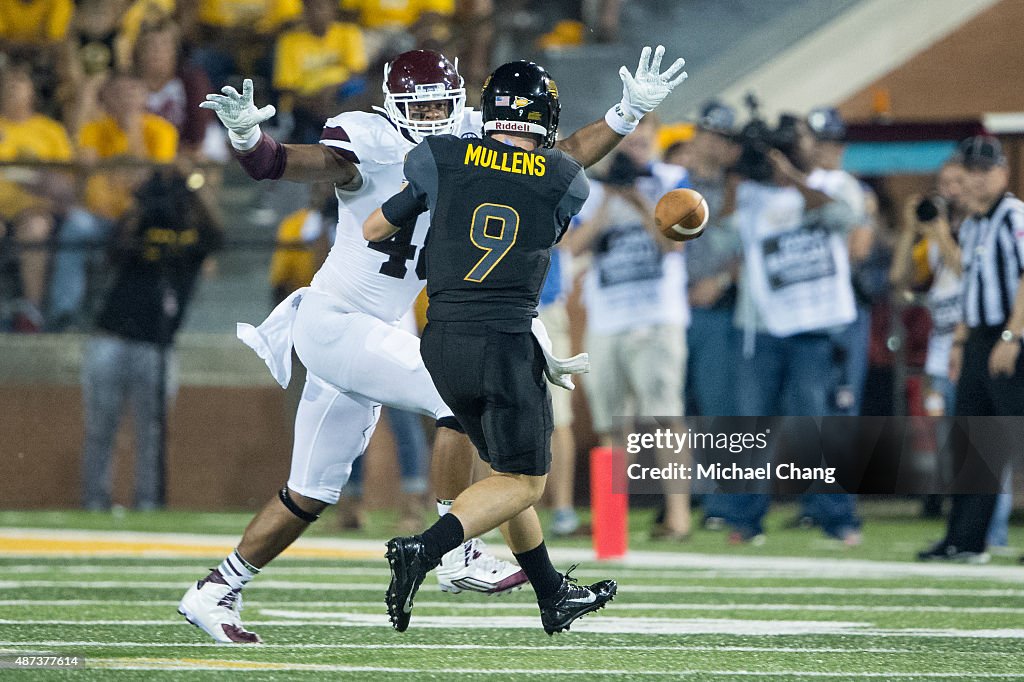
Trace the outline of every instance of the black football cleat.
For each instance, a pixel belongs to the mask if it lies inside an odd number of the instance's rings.
[[[550,636],[554,633],[569,629],[571,623],[582,616],[602,608],[613,599],[617,591],[617,583],[613,580],[603,580],[588,586],[582,586],[568,574],[577,567],[573,566],[563,577],[562,583],[554,596],[539,602],[542,624],[546,633]]]
[[[389,562],[391,578],[386,597],[389,618],[393,627],[399,632],[404,632],[408,627],[415,595],[426,575],[437,564],[428,561],[422,540],[418,536],[394,538],[388,541],[386,556]]]

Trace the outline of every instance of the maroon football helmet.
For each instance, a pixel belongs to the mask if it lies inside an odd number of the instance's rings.
[[[440,53],[428,50],[414,50],[402,53],[384,67],[383,89],[385,96],[385,111],[391,120],[417,142],[430,135],[457,133],[462,118],[465,101],[464,81],[457,71],[458,59],[454,64]],[[449,105],[447,118],[431,121],[413,119],[409,114],[409,104],[436,101],[447,101]]]

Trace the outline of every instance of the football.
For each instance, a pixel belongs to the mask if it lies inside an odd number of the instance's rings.
[[[655,207],[655,221],[658,228],[665,237],[675,241],[687,241],[698,237],[703,231],[708,221],[708,208],[705,198],[699,193],[689,188],[681,188],[669,192],[662,196]]]

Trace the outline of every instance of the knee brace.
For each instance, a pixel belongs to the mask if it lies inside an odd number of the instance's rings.
[[[319,519],[319,514],[312,514],[300,508],[291,498],[287,485],[284,485],[279,492],[279,498],[284,506],[297,517],[307,523],[312,523]]]
[[[436,427],[450,429],[462,434],[466,433],[464,429],[459,422],[454,416],[438,418],[435,423]]]

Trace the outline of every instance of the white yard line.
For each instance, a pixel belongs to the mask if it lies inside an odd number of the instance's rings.
[[[760,579],[804,581],[809,579],[830,580],[834,578],[767,570],[737,569],[680,569],[674,570],[650,569],[634,566],[608,564],[580,567],[575,574],[584,577],[600,577],[610,573],[620,580],[631,578],[652,580],[735,579],[755,580]],[[161,565],[149,562],[145,564],[87,564],[58,566],[53,564],[35,563],[0,565],[0,574],[81,575],[123,574],[127,578],[136,575],[179,575],[186,578],[194,577],[200,562],[188,557],[187,562],[174,565]],[[368,567],[296,566],[285,560],[274,564],[266,570],[266,575],[301,574],[305,576],[340,576],[387,577],[389,573],[386,566]],[[878,572],[856,577],[860,580],[903,580],[907,575]],[[942,580],[976,577],[957,574],[927,577]],[[988,579],[1019,583],[1023,577],[1018,575],[1013,578]],[[166,561],[169,557],[161,557],[152,561]],[[941,589],[942,594],[948,594],[947,590]]]
[[[685,635],[709,634],[763,636],[794,635],[842,635],[1000,639],[1024,639],[1024,629],[976,629],[878,628],[867,622],[687,618],[606,617],[581,620],[573,624],[573,631],[613,634]],[[487,629],[539,629],[539,619],[535,616],[421,616],[413,618],[413,626],[419,629],[465,629],[481,631]],[[249,627],[272,626],[299,627],[312,626],[389,628],[390,624],[385,614],[337,613],[334,620],[308,620],[302,612],[296,612],[284,620],[248,620]],[[130,627],[173,626],[183,621],[173,618],[166,619],[136,620],[93,619],[87,625],[109,625]],[[82,626],[84,621],[60,619],[23,620],[0,619],[0,625],[59,625]]]
[[[805,611],[810,612],[895,613],[953,613],[976,614],[1024,614],[1024,608],[1000,607],[906,606],[769,603],[634,603],[622,602],[621,608],[638,611],[696,611],[719,612],[744,611],[797,612]],[[500,611],[515,610],[536,611],[536,604],[522,603],[458,604],[450,602],[417,602],[416,606],[423,608],[479,610],[484,611]],[[306,618],[333,618],[337,612],[304,612]],[[280,610],[260,608],[259,612],[264,615],[288,617]]]
[[[118,565],[114,564],[100,565],[67,565],[59,566],[52,564],[22,564],[0,565],[0,574],[123,574],[127,579],[134,575],[174,575],[183,576],[186,580],[204,572],[200,562],[192,559],[191,564],[169,565]],[[286,563],[274,564],[272,574],[294,574],[328,576],[345,576],[388,577],[389,571],[385,564],[378,568],[370,567],[322,567],[290,566]]]
[[[436,675],[485,674],[507,677],[547,677],[571,675],[599,675],[631,678],[643,676],[698,676],[776,678],[782,677],[853,678],[933,678],[948,680],[962,677],[970,679],[985,678],[1001,679],[1021,677],[1013,673],[944,672],[938,673],[872,672],[760,671],[736,670],[705,670],[695,669],[666,671],[569,669],[503,669],[499,670],[476,668],[423,668],[258,662],[239,660],[156,659],[89,659],[88,668],[127,670],[165,670],[258,671],[265,670],[335,672],[400,673],[411,674],[432,673]]]
[[[781,647],[726,646],[668,645],[519,645],[453,644],[413,644],[387,643],[388,649],[420,650],[503,651],[507,650],[528,651],[542,650],[561,651],[681,651],[704,652],[768,653],[810,653],[919,654],[919,650],[890,648]],[[211,642],[114,642],[92,641],[0,641],[0,647],[18,647],[55,648],[61,650],[90,647],[105,648],[223,648],[222,644]],[[287,644],[263,643],[258,649],[286,649],[306,650],[310,649],[359,650],[380,650],[381,643],[364,644],[344,643],[323,644],[303,643]],[[971,655],[1001,656],[1006,654],[991,652],[971,652]]]
[[[687,593],[767,595],[778,594],[811,595],[848,595],[936,597],[943,598],[952,596],[1005,598],[1010,597],[1024,597],[1024,589],[980,588],[919,588],[907,587],[879,588],[803,586],[728,586],[687,584],[683,586],[677,585],[637,585],[626,583],[621,586],[624,593],[641,594],[683,594]],[[68,580],[0,580],[0,589],[49,588],[98,589],[181,589],[185,583],[170,581],[134,581],[129,572],[123,579],[90,581]],[[276,590],[287,591],[302,590],[325,591],[381,591],[381,584],[377,582],[298,582],[290,580],[261,579],[252,583],[249,593],[256,590]]]
[[[797,612],[929,613],[1002,614],[1024,614],[1024,607],[976,606],[874,605],[807,603],[708,603],[622,602],[621,607],[634,611],[694,611],[717,612],[744,611]],[[379,601],[305,602],[279,602],[249,600],[247,604],[250,612],[257,612],[266,616],[299,617],[307,619],[334,619],[339,613],[315,609],[348,609],[379,608]],[[29,600],[0,600],[0,607],[55,606],[68,607],[89,606],[170,608],[177,605],[178,601],[160,600]],[[536,605],[529,602],[508,602],[493,600],[485,602],[461,602],[457,597],[447,601],[417,601],[416,605],[421,608],[476,611],[536,611]],[[307,611],[295,611],[304,608],[314,609]],[[276,605],[283,608],[267,608]]]
[[[1024,566],[967,566],[954,564],[875,561],[850,558],[806,557],[787,557],[699,554],[676,552],[633,551],[621,560],[604,564],[611,571],[616,565],[638,569],[682,569],[703,570],[741,575],[751,572],[820,578],[921,577],[1014,580],[1024,581]],[[230,547],[237,543],[238,535],[208,535],[198,534],[22,528],[0,528],[0,539],[35,538],[54,540],[94,541],[99,543],[111,541],[211,546],[222,545]],[[343,538],[300,538],[294,546],[327,550],[380,553],[383,560],[384,539],[374,540]],[[590,549],[553,547],[550,552],[556,563],[588,562],[596,558]],[[493,553],[504,558],[512,558],[507,548],[495,542],[490,547]]]

